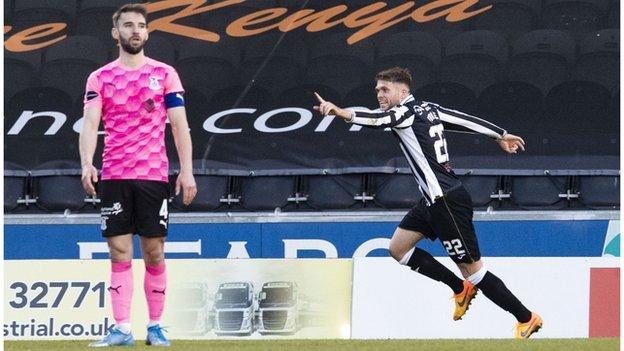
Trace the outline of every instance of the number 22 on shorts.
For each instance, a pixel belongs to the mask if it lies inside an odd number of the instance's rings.
[[[452,239],[454,240],[446,241],[442,241],[445,248],[449,255],[450,256],[460,255],[465,253],[465,250],[461,249],[463,245],[460,239]]]

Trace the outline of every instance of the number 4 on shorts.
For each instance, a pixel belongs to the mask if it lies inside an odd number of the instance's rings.
[[[164,199],[161,207],[159,211],[159,216],[163,217],[166,220],[168,216],[168,206],[167,199]]]

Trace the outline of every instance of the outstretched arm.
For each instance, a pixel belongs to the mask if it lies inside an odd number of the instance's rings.
[[[520,150],[524,151],[524,141],[521,137],[507,133],[507,131],[488,121],[462,112],[442,107],[438,105],[432,104],[437,112],[440,119],[445,125],[445,129],[452,131],[467,131],[486,135],[495,139],[503,150],[508,153],[516,153]]]
[[[325,115],[331,114],[343,119],[347,122],[370,128],[406,127],[412,124],[413,120],[413,111],[407,107],[402,105],[396,106],[386,111],[380,112],[372,112],[356,111],[339,108],[334,104],[323,99],[318,93],[314,93],[319,103],[314,109]]]

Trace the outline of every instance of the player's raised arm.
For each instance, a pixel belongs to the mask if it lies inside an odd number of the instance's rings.
[[[93,158],[97,145],[98,129],[101,117],[101,106],[87,106],[84,111],[84,123],[79,138],[79,146],[82,170],[82,176],[81,178],[83,186],[87,194],[95,197],[96,193],[94,186],[98,179],[98,173],[93,164]]]
[[[314,92],[315,97],[320,105],[313,106],[314,110],[318,111],[324,116],[330,115],[334,115],[338,117],[347,121],[350,121],[352,117],[352,110],[343,109],[338,107],[334,104],[330,102],[325,100],[316,92]]]
[[[317,92],[313,93],[320,104],[313,107],[323,115],[334,115],[346,121],[347,122],[371,128],[378,128],[395,127],[407,121],[410,125],[413,113],[408,107],[400,105],[393,107],[387,111],[377,112],[353,111],[355,110],[343,109],[338,107],[334,104],[323,99]]]

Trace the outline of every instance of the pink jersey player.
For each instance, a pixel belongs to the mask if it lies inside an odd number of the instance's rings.
[[[163,333],[162,318],[168,290],[164,248],[169,226],[168,205],[172,195],[168,178],[168,162],[164,137],[168,117],[179,161],[179,170],[175,182],[175,195],[181,195],[182,204],[189,205],[196,196],[197,188],[193,175],[192,144],[184,103],[183,89],[176,71],[170,66],[146,57],[143,49],[149,37],[146,5],[133,3],[121,6],[113,15],[111,35],[118,42],[119,58],[92,73],[87,80],[84,102],[84,121],[79,140],[82,175],[81,180],[86,194],[100,197],[101,225],[102,235],[107,241],[111,263],[109,294],[115,324],[102,339],[89,343],[90,347],[133,346],[135,342],[132,332],[132,298],[134,293],[133,260],[135,233],[140,239],[140,250],[145,270],[143,288],[146,298],[149,321],[147,325],[146,345],[169,346],[170,342]],[[93,161],[98,139],[98,128],[103,118],[105,133],[105,141],[101,180]]]
[[[88,79],[84,103],[85,107],[96,106],[101,107],[105,133],[105,144],[103,156],[102,180],[117,179],[126,179],[168,181],[168,162],[164,139],[166,115],[166,101],[169,94],[177,95],[179,100],[184,89],[176,72],[171,66],[146,57],[145,63],[139,68],[131,69],[122,65],[119,59],[108,64],[92,73]]]

